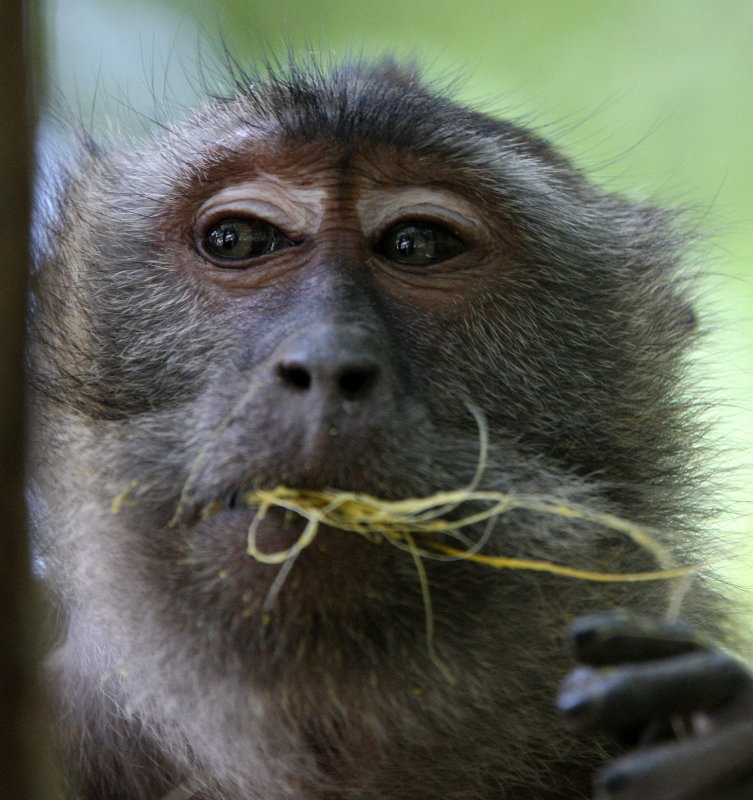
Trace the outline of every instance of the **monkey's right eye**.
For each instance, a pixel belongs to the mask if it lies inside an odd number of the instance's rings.
[[[227,218],[213,225],[205,234],[202,241],[203,250],[211,258],[222,261],[233,262],[241,262],[268,254],[295,245],[278,228],[262,220],[250,218]],[[227,266],[236,266],[234,263]]]
[[[377,251],[392,261],[403,265],[417,267],[427,267],[452,258],[466,250],[466,244],[457,236],[441,224],[409,220],[395,225],[386,232],[377,244]]]

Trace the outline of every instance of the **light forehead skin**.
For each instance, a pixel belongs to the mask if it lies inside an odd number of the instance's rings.
[[[219,212],[239,213],[264,219],[293,235],[312,235],[335,223],[348,227],[353,226],[367,237],[373,237],[401,219],[412,216],[436,221],[454,229],[481,234],[484,227],[481,211],[441,177],[440,170],[416,163],[406,163],[406,157],[396,157],[394,153],[373,151],[366,147],[355,153],[344,153],[336,147],[328,147],[321,144],[276,146],[272,143],[256,140],[246,143],[246,155],[224,178],[199,208],[196,217],[202,219]]]
[[[292,235],[301,235],[319,232],[327,208],[332,204],[332,187],[303,184],[294,180],[287,180],[274,175],[260,173],[255,177],[229,185],[211,196],[199,209],[196,219],[201,220],[218,212],[255,217],[266,220]]]
[[[411,217],[428,218],[441,222],[453,229],[481,228],[481,224],[476,211],[471,204],[450,190],[425,186],[386,186],[377,188],[356,184],[354,192],[345,195],[338,181],[324,181],[322,185],[306,185],[293,179],[287,180],[274,175],[259,174],[259,176],[227,187],[212,195],[200,208],[197,215],[198,220],[218,212],[252,216],[268,221],[293,235],[317,234],[325,227],[325,217],[330,214],[346,219],[355,217],[363,234],[370,239],[400,220]]]

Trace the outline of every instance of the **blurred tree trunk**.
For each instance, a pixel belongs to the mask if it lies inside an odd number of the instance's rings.
[[[23,500],[24,407],[23,400],[23,340],[28,257],[27,250],[30,186],[30,132],[32,128],[24,40],[24,5],[22,0],[0,0],[0,27],[3,37],[0,49],[0,213],[0,796],[3,800],[53,800],[58,796],[53,788],[47,739],[47,722],[37,683],[34,592],[30,575]]]

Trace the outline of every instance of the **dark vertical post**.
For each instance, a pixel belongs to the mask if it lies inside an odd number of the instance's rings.
[[[27,271],[32,117],[26,56],[24,6],[23,0],[1,0],[0,5],[0,30],[3,36],[0,51],[0,227],[0,797],[7,800],[52,800],[57,796],[53,788],[47,739],[47,723],[37,682],[34,594],[30,575],[23,500],[24,407],[23,396],[23,346]]]

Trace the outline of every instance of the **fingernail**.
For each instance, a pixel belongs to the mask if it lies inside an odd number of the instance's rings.
[[[557,699],[557,706],[560,711],[569,718],[577,718],[583,716],[589,709],[591,705],[591,699],[588,695],[578,692],[570,692],[561,693]]]

